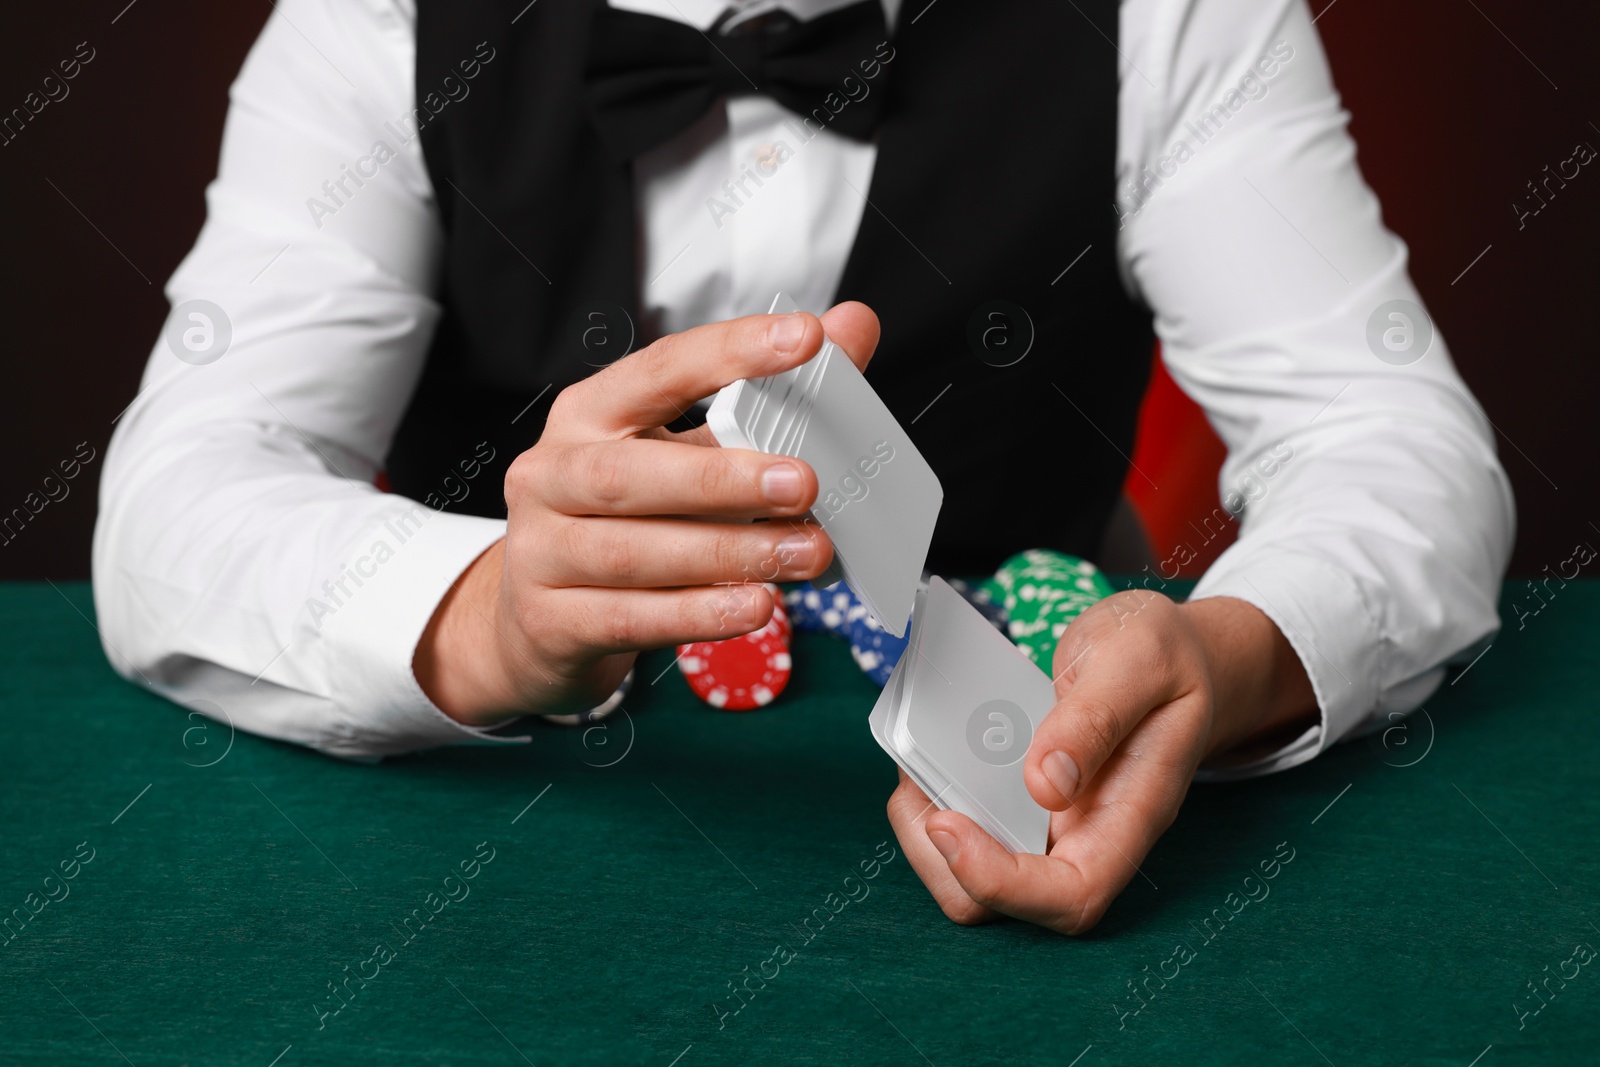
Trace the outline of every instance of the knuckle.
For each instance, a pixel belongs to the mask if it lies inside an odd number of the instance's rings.
[[[695,488],[702,503],[712,505],[724,503],[729,495],[729,473],[732,461],[728,457],[721,455],[719,449],[706,449],[707,455],[699,458],[699,468],[695,476]]]
[[[719,575],[744,581],[760,580],[760,575],[764,572],[761,562],[766,555],[763,544],[752,544],[743,533],[719,534],[713,543],[709,555]]]
[[[960,883],[972,901],[980,905],[991,906],[1002,898],[1007,888],[1005,875],[989,865],[983,865],[980,869],[970,872]]]
[[[505,477],[504,489],[508,504],[514,499],[519,500],[528,497],[538,483],[534,470],[540,461],[536,454],[539,450],[535,448],[526,451],[517,456],[508,467]]]
[[[1110,899],[1098,894],[1084,900],[1070,902],[1065,905],[1062,916],[1057,925],[1057,929],[1070,936],[1077,936],[1088,932],[1098,923],[1110,906]]]
[[[614,366],[638,376],[647,387],[660,391],[669,374],[669,368],[683,356],[683,342],[681,334],[669,334],[660,338],[637,354],[630,364],[625,367],[620,363]]]
[[[1153,628],[1140,628],[1130,631],[1124,642],[1123,656],[1124,655],[1147,667],[1155,667],[1166,658],[1167,641],[1159,631]]]
[[[564,388],[553,400],[548,418],[548,425],[561,425],[572,420],[582,409],[582,383],[575,383]]]
[[[589,448],[584,468],[584,476],[589,492],[598,503],[606,505],[616,505],[627,499],[630,483],[629,465],[622,449],[614,447]]]
[[[1073,705],[1071,710],[1073,730],[1081,741],[1086,744],[1089,753],[1098,761],[1113,751],[1121,736],[1120,722],[1114,709],[1102,700],[1086,700]]]
[[[577,524],[572,524],[568,534],[569,542],[578,553],[586,552],[596,571],[601,575],[621,585],[628,585],[638,577],[641,561],[632,543],[617,530],[587,534],[577,529]]]
[[[946,917],[959,925],[972,926],[985,922],[988,917],[988,909],[970,898],[940,900],[939,905]]]
[[[584,523],[551,513],[549,522],[540,524],[546,541],[533,553],[531,558],[548,557],[551,572],[568,578],[578,577],[588,570],[592,560],[592,540],[585,536]]]
[[[604,598],[604,601],[585,607],[582,628],[592,643],[606,648],[619,649],[628,649],[637,647],[641,627],[638,619],[633,613],[621,608],[613,598]]]
[[[902,780],[889,796],[886,806],[888,817],[898,833],[902,825],[909,826],[913,823],[915,814],[921,806],[927,803],[926,799],[921,797],[920,791],[909,778]]]
[[[647,371],[651,369],[649,365],[669,362],[676,358],[682,343],[682,334],[670,333],[659,338],[637,354],[633,369],[643,369]]]

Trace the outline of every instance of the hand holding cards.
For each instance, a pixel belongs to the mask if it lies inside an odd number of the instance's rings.
[[[815,580],[820,587],[842,577],[885,630],[900,637],[910,617],[910,640],[868,721],[878,742],[939,807],[961,811],[1012,852],[1045,852],[1050,814],[1034,802],[1023,781],[1022,764],[1034,732],[1054,705],[1053,682],[943,579],[933,578],[923,592],[921,577],[943,496],[937,477],[878,395],[849,359],[829,340],[811,360],[781,375],[737,381],[718,392],[706,421],[719,444],[796,457],[810,465],[819,479],[819,495],[809,516],[830,534],[836,554],[830,573]],[[781,293],[770,308],[774,314],[799,310]]]
[[[987,617],[941,579],[934,577],[917,599],[908,646],[868,719],[876,741],[939,808],[961,812],[1013,852],[1045,853],[1050,814],[1033,800],[1024,783],[1022,765],[1035,730],[1056,703],[1052,681],[991,625]]]
[[[819,496],[810,517],[827,531],[834,545],[836,558],[829,574],[815,580],[822,586],[843,577],[885,628],[900,637],[910,615],[943,496],[937,477],[878,395],[848,358],[829,340],[811,360],[781,375],[737,381],[720,391],[709,408],[707,423],[720,445],[791,456],[810,464],[820,482]],[[788,313],[799,309],[782,293],[773,301],[772,313]]]

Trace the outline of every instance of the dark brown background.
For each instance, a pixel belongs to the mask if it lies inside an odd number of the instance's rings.
[[[1384,203],[1386,220],[1411,246],[1413,274],[1462,369],[1499,431],[1501,453],[1516,489],[1521,524],[1512,573],[1532,573],[1567,558],[1577,540],[1600,540],[1599,478],[1592,437],[1600,372],[1588,327],[1600,288],[1600,165],[1591,165],[1519,233],[1511,204],[1541,169],[1568,157],[1580,139],[1600,149],[1600,78],[1594,53],[1600,22],[1591,3],[1530,4],[1501,0],[1312,0],[1360,148],[1360,166]],[[15,3],[0,13],[0,113],[7,113],[85,39],[97,51],[62,101],[48,105],[0,155],[6,273],[0,299],[6,387],[0,401],[0,514],[7,513],[83,440],[103,454],[112,421],[135,394],[142,366],[167,311],[160,287],[192,243],[203,220],[203,187],[214,173],[228,85],[271,6],[269,0]],[[49,504],[0,555],[0,578],[86,578],[100,460],[95,460],[64,502]],[[1453,281],[1489,245],[1493,247],[1458,281]]]

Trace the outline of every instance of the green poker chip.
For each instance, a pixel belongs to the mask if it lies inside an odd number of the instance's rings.
[[[1029,549],[1010,558],[980,587],[994,603],[1004,606],[1008,617],[1007,636],[1040,668],[1050,672],[1056,646],[1070,622],[1094,604],[1116,591],[1100,570],[1088,560],[1047,549]]]

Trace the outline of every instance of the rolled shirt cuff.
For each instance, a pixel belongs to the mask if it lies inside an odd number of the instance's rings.
[[[360,581],[323,619],[321,650],[330,660],[324,667],[333,688],[334,719],[320,748],[332,754],[355,759],[368,759],[450,744],[470,743],[489,744],[527,743],[527,737],[505,737],[452,720],[427,697],[416,679],[412,666],[416,647],[437,606],[461,574],[506,532],[504,521],[446,513],[397,497],[395,509],[355,548],[347,569]]]
[[[1227,552],[1202,578],[1189,600],[1229,596],[1254,605],[1271,619],[1292,646],[1310,679],[1320,712],[1320,722],[1274,750],[1247,749],[1207,761],[1196,774],[1197,780],[1229,780],[1270,774],[1307,762],[1337,741],[1354,733],[1379,706],[1389,649],[1372,605],[1354,578],[1322,558],[1284,548],[1241,550],[1242,544]]]

